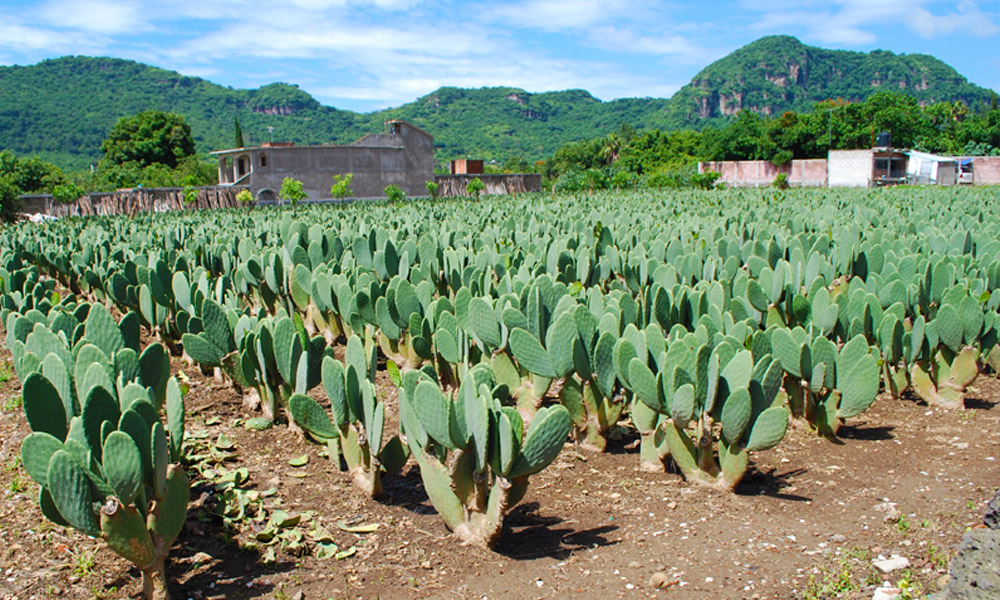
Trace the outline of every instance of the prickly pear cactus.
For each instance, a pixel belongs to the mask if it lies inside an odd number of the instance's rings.
[[[164,568],[170,547],[185,523],[189,492],[188,478],[178,463],[183,437],[184,404],[180,386],[175,378],[167,379],[165,395],[167,426],[161,423],[154,399],[140,384],[128,383],[118,393],[98,384],[85,395],[78,415],[67,411],[56,385],[40,373],[31,373],[24,382],[24,409],[33,432],[22,441],[21,459],[30,476],[40,485],[39,504],[46,518],[95,537],[102,537],[114,551],[135,564],[142,574],[145,598],[168,599]]]
[[[966,388],[974,382],[979,373],[980,350],[978,346],[985,321],[980,304],[967,295],[958,300],[945,301],[938,310],[934,319],[925,322],[922,315],[915,321],[911,338],[911,342],[915,358],[910,373],[913,388],[919,396],[929,404],[949,409],[964,409]]]
[[[479,364],[462,377],[463,382],[453,398],[448,397],[430,376],[420,371],[410,371],[404,375],[399,392],[400,416],[407,443],[420,468],[421,478],[431,501],[448,526],[463,543],[492,547],[498,539],[505,513],[520,501],[526,491],[529,476],[542,470],[555,459],[567,439],[571,425],[568,411],[561,405],[541,407],[536,413],[526,433],[519,413],[515,408],[501,405],[501,387],[496,387],[493,373],[485,364]]]
[[[784,438],[789,415],[778,399],[782,367],[768,355],[755,364],[750,350],[738,350],[725,342],[714,349],[706,345],[690,346],[677,339],[663,358],[661,370],[654,376],[648,365],[637,358],[632,359],[629,366],[631,384],[639,401],[660,415],[670,419],[663,427],[669,453],[687,480],[731,491],[739,484],[746,472],[750,452],[766,450],[778,444]],[[666,372],[662,367],[673,367]]]
[[[373,499],[382,495],[381,475],[387,472],[391,473],[401,468],[408,457],[408,450],[395,435],[383,444],[385,420],[385,405],[377,397],[374,381],[374,371],[368,366],[374,362],[374,343],[367,353],[360,338],[352,334],[348,340],[345,364],[329,356],[323,358],[322,369],[323,385],[330,401],[334,420],[330,419],[325,410],[313,399],[303,394],[293,394],[289,401],[289,408],[293,421],[309,436],[328,445],[330,458],[338,463],[341,454],[356,486]]]

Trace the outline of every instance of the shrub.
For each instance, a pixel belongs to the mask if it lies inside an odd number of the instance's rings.
[[[253,202],[253,194],[248,189],[244,189],[236,194],[235,198],[239,203],[244,204],[248,204]]]
[[[788,163],[792,160],[794,156],[792,152],[788,150],[781,150],[776,153],[772,158],[770,162],[776,166],[781,166]]]
[[[384,188],[384,193],[387,199],[391,202],[401,202],[405,200],[406,196],[405,192],[396,184],[390,184]]]
[[[332,196],[342,201],[348,196],[353,196],[353,191],[350,186],[353,179],[353,173],[349,173],[342,175],[335,175],[333,184],[330,191]]]
[[[0,177],[0,222],[13,222],[16,218],[17,213],[20,211],[21,205],[19,198],[19,189],[6,177]]]
[[[480,178],[476,177],[467,184],[466,190],[467,194],[474,196],[478,200],[480,193],[485,190],[485,186]]]
[[[696,173],[691,176],[691,183],[695,188],[709,190],[714,189],[716,181],[721,177],[721,173],[713,171],[710,171],[705,173]]]
[[[289,202],[294,206],[309,196],[304,190],[302,182],[296,179],[287,176],[283,181],[279,194],[280,200]]]
[[[434,181],[429,180],[425,182],[425,186],[429,195],[430,195],[431,199],[437,199],[439,192],[439,184]]]
[[[198,196],[198,190],[192,187],[188,186],[183,188],[182,194],[184,203],[188,205],[194,204],[197,200]]]
[[[776,188],[781,190],[785,190],[789,189],[789,184],[787,174],[783,173],[779,173],[776,177],[772,185]]]
[[[52,193],[55,200],[60,203],[69,203],[75,201],[85,194],[85,190],[73,182],[54,186]]]

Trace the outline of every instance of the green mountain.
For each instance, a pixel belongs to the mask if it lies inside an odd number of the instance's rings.
[[[582,89],[534,94],[515,88],[464,89],[445,87],[405,105],[371,113],[357,113],[324,106],[293,84],[275,83],[254,90],[234,89],[139,63],[111,58],[65,57],[27,66],[0,67],[0,147],[22,155],[36,155],[69,169],[85,168],[100,159],[100,144],[118,118],[153,108],[183,114],[192,128],[200,152],[232,146],[234,119],[238,118],[249,145],[272,139],[300,143],[349,143],[367,133],[381,131],[385,119],[406,119],[434,134],[438,161],[468,156],[503,161],[514,156],[538,161],[568,142],[605,135],[627,123],[639,129],[695,127],[722,122],[743,108],[774,115],[786,110],[809,111],[814,102],[830,98],[862,99],[879,90],[891,89],[915,96],[921,102],[962,100],[976,107],[992,93],[969,83],[950,66],[927,55],[896,55],[885,51],[862,53],[813,48],[785,35],[758,40],[707,67],[670,100],[647,98],[602,102]]]
[[[809,46],[790,36],[769,36],[758,40],[709,65],[673,96],[666,111],[668,125],[672,127],[698,127],[717,123],[744,109],[775,116],[787,111],[810,112],[815,102],[839,98],[851,101],[860,101],[877,92],[888,90],[913,96],[922,104],[960,100],[974,107],[990,100],[991,91],[970,83],[949,65],[931,56],[922,54],[898,54],[878,49],[869,53],[826,49]]]

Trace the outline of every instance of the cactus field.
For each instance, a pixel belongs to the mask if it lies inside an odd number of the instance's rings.
[[[405,598],[675,597],[680,598],[868,598],[884,579],[917,597],[939,589],[958,540],[1000,484],[1000,189],[903,189],[635,192],[283,207],[81,218],[6,227],[0,241],[0,563],[0,598]],[[872,565],[880,555],[907,557],[906,568],[884,573]]]

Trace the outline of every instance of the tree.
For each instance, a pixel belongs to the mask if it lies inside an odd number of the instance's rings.
[[[101,145],[101,149],[107,162],[116,165],[135,163],[141,168],[158,163],[174,168],[185,158],[195,153],[195,147],[190,128],[182,115],[160,111],[150,110],[128,117],[121,117]]]
[[[384,188],[384,192],[387,199],[391,202],[401,202],[405,200],[406,196],[405,192],[396,184],[390,184]]]
[[[481,192],[485,190],[485,186],[479,177],[473,179],[467,184],[466,191],[468,195],[473,195],[478,200]]]
[[[253,202],[253,194],[248,189],[244,189],[236,194],[235,199],[243,205],[247,205]]]
[[[348,196],[353,196],[353,192],[350,186],[353,179],[353,173],[346,173],[348,174],[334,176],[334,182],[331,188],[330,192],[333,197],[343,201]]]
[[[301,200],[308,198],[308,194],[304,191],[302,182],[290,177],[285,177],[283,181],[281,188],[279,192],[279,197],[284,201],[288,201],[294,206],[298,204]]]
[[[234,140],[235,148],[242,148],[246,147],[244,138],[238,118],[239,117],[234,117]]]
[[[20,209],[20,202],[18,197],[20,192],[7,176],[0,175],[0,223],[9,223],[14,221]]]
[[[425,186],[431,198],[432,199],[436,200],[438,196],[439,192],[439,184],[434,181],[429,180],[425,182]]]

